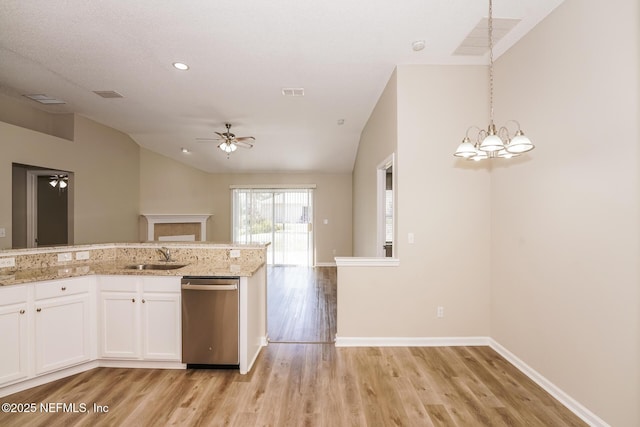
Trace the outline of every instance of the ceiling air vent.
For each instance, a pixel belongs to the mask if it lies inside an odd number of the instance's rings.
[[[454,55],[481,56],[488,52],[488,18],[482,18],[479,22],[454,52]],[[507,18],[493,18],[493,38],[494,46],[521,21],[521,19]]]
[[[123,95],[122,95],[115,91],[92,91],[96,94],[104,98],[110,99],[117,98],[123,98]]]
[[[58,99],[42,94],[26,94],[22,96],[24,96],[30,99],[40,103],[49,105],[56,104],[66,104],[66,102],[62,100]]]
[[[304,96],[304,88],[282,88],[282,94],[285,96],[290,96],[295,97]]]

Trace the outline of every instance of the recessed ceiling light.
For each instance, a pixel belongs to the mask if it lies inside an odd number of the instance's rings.
[[[424,49],[425,47],[425,40],[417,40],[412,43],[412,49],[415,51],[420,51]]]
[[[345,121],[344,119],[338,119],[337,122],[338,125],[343,125]]]
[[[186,64],[181,62],[175,62],[172,64],[176,69],[181,70],[188,70],[189,68],[190,67]]]
[[[182,147],[184,148],[181,148],[181,152],[187,154],[191,152],[186,148]]]

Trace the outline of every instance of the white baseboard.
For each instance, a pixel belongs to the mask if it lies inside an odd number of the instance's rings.
[[[247,370],[243,372],[241,369],[240,374],[244,375],[251,371],[252,368],[261,352],[262,348],[268,346],[268,336],[264,336],[260,338],[260,350],[256,352],[254,356],[248,365]]]
[[[158,369],[186,369],[186,365],[178,361],[170,361],[130,360],[104,359],[99,359],[99,367],[117,368]]]
[[[14,384],[8,385],[0,388],[0,397],[2,397],[29,389],[35,387],[73,375],[80,373],[99,367],[98,360],[85,363],[57,371],[53,372],[21,381]]]
[[[488,346],[490,337],[342,337],[336,336],[335,347],[427,347],[450,346]]]
[[[590,426],[597,427],[609,427],[609,425],[546,378],[528,365],[493,339],[489,339],[489,346],[529,378],[541,387]]]
[[[316,262],[315,265],[315,267],[336,267],[336,263],[334,262]]]

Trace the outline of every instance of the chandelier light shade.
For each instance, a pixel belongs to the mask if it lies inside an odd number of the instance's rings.
[[[493,58],[493,13],[492,0],[489,0],[488,30],[489,52],[489,91],[490,121],[486,130],[473,126],[469,127],[464,138],[455,151],[454,156],[469,160],[477,161],[494,158],[510,159],[533,149],[534,145],[522,131],[519,123],[514,120],[510,120],[503,126],[497,129],[494,123],[494,112],[493,99],[494,87]],[[516,128],[512,133],[508,127],[509,124],[514,124]],[[476,132],[470,137],[470,131]]]

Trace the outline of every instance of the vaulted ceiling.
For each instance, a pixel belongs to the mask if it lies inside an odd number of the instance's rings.
[[[49,113],[76,113],[129,134],[139,145],[205,171],[222,172],[293,171],[351,172],[361,131],[396,64],[487,64],[486,48],[475,52],[474,45],[486,44],[485,31],[472,31],[487,15],[489,2],[476,0],[272,0],[122,0],[100,1],[3,0],[0,4],[0,92]],[[501,37],[495,48],[496,57],[507,50],[564,0],[495,0],[496,35]],[[215,138],[214,131],[223,132],[225,123],[231,122],[233,134],[257,138],[253,150],[237,150],[228,157],[212,143],[200,143],[197,138]],[[22,95],[41,94],[66,102],[62,104],[40,104]],[[304,96],[284,97],[282,88],[304,88]],[[123,98],[103,98],[94,91],[116,91]],[[177,61],[189,64],[189,71],[179,71],[171,65]],[[424,50],[413,51],[412,43],[424,40]],[[467,47],[457,51],[464,41]]]

